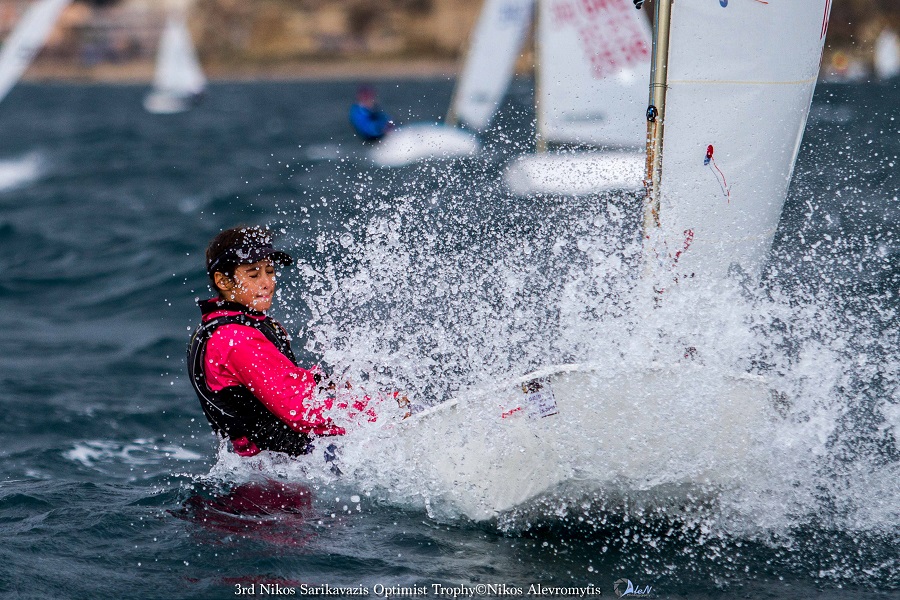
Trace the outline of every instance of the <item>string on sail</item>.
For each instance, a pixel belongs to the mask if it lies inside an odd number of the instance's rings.
[[[713,145],[708,145],[704,161],[704,165],[715,169],[714,174],[723,192],[727,199],[728,203],[730,203],[730,188],[728,187],[725,175],[717,165],[714,158],[714,149]]]

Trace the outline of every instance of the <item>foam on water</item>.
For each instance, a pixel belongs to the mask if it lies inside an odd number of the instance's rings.
[[[148,439],[137,439],[127,443],[109,440],[87,440],[75,443],[74,447],[64,452],[64,457],[85,467],[101,471],[115,465],[137,466],[158,465],[169,460],[184,461],[202,460],[203,456],[174,444]]]

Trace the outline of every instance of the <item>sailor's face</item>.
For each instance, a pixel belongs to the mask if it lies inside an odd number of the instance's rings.
[[[271,307],[276,286],[276,277],[274,265],[270,259],[265,259],[256,263],[236,267],[233,279],[233,285],[230,290],[226,290],[226,298],[258,311],[265,312]]]

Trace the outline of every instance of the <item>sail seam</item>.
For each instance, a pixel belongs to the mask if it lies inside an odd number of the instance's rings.
[[[701,240],[706,243],[716,244],[727,243],[737,243],[765,239],[777,232],[777,225],[776,227],[770,228],[760,233],[741,237],[733,237],[729,238],[723,237],[705,237]]]
[[[748,81],[726,80],[669,80],[667,85],[690,84],[710,84],[733,85],[795,85],[816,83],[818,76],[807,79],[788,81]]]

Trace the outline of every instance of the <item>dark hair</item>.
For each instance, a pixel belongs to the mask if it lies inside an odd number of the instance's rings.
[[[235,258],[220,260],[227,250],[234,248],[268,245],[272,244],[272,235],[268,229],[260,226],[249,226],[243,225],[220,232],[209,244],[206,250],[206,262],[208,274],[214,290],[221,294],[215,282],[215,272],[221,272],[229,278],[233,277],[236,267],[243,263]],[[214,269],[210,268],[216,263]]]

